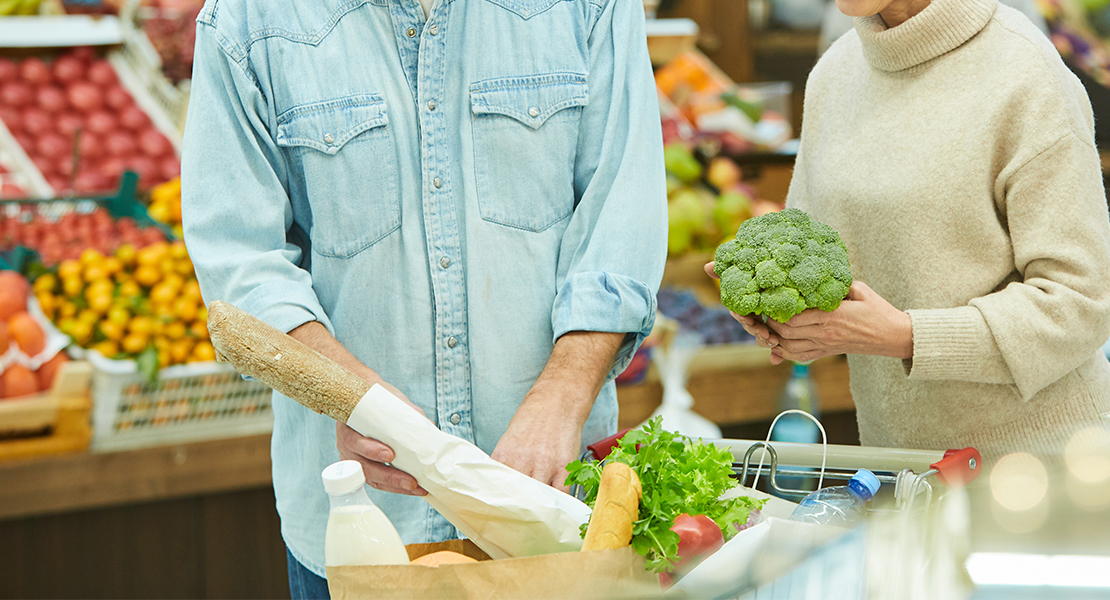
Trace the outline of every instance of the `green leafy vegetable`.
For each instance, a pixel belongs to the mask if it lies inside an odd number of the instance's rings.
[[[764,502],[745,497],[723,501],[718,498],[736,484],[731,478],[732,457],[729,450],[662,429],[662,417],[654,417],[641,428],[625,435],[607,459],[628,464],[640,478],[643,490],[638,519],[633,525],[632,548],[647,559],[646,566],[656,572],[667,571],[678,558],[678,535],[670,530],[676,517],[683,513],[708,516],[719,526],[726,542],[737,533],[736,526],[747,522],[750,510],[761,508]],[[586,503],[593,508],[600,482],[603,464],[574,461],[567,466],[568,474],[566,485],[582,485],[586,493]],[[583,524],[583,536],[588,525]]]

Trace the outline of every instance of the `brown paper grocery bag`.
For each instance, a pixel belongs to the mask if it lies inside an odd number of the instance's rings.
[[[336,600],[373,599],[391,600],[508,599],[619,599],[662,598],[658,576],[644,569],[644,560],[629,547],[615,550],[558,553],[532,557],[492,560],[469,540],[453,540],[434,544],[418,544],[407,546],[411,559],[438,551],[449,550],[475,558],[481,562],[430,567],[412,565],[327,567],[327,577],[331,597]]]

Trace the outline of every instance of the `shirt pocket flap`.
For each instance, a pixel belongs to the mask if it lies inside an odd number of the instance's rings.
[[[381,96],[374,94],[357,96],[299,106],[284,113],[278,118],[276,143],[280,146],[287,147],[299,146],[311,148],[334,156],[351,139],[368,130],[387,125],[388,119],[385,103]]]
[[[585,75],[571,73],[557,73],[545,75],[494,79],[474,83],[470,87],[472,111],[474,115],[500,115],[509,117],[533,129],[537,129],[554,114],[569,107],[580,107],[588,105],[588,90]]]

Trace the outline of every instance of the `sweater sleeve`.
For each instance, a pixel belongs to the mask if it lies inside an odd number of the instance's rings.
[[[929,380],[949,379],[973,382],[1015,385],[1022,399],[1027,400],[1086,361],[1110,337],[1110,222],[1097,153],[1093,146],[1072,131],[1009,173],[1003,181],[1004,202],[999,204],[1012,244],[1015,266],[1020,279],[993,293],[971,300],[968,306],[948,309],[909,311],[913,324],[913,359],[908,365],[910,379]]]

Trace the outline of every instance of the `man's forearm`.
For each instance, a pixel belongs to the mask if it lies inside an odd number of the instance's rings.
[[[370,383],[384,383],[383,379],[374,371],[360,361],[329,333],[326,327],[316,321],[311,321],[301,325],[289,332],[290,336],[344,367],[357,376]]]
[[[544,398],[560,398],[568,418],[572,419],[580,425],[584,424],[625,337],[623,333],[573,331],[565,334],[556,341],[550,358],[529,395]]]

